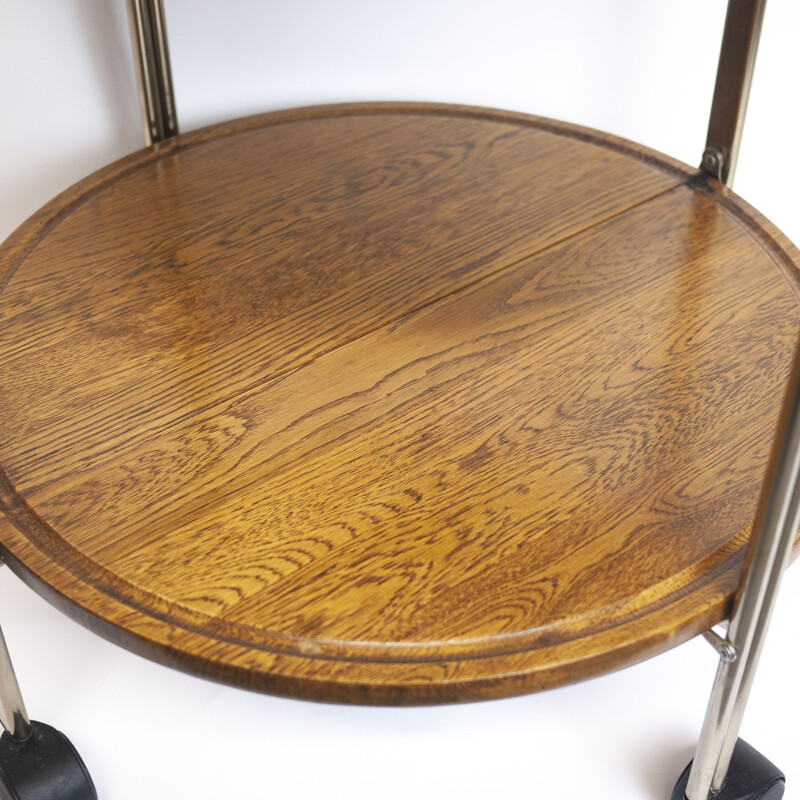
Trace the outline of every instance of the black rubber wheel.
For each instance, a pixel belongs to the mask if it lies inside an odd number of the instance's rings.
[[[760,753],[742,739],[738,739],[734,749],[727,777],[721,790],[713,795],[714,800],[782,800],[785,788],[785,775]],[[686,800],[685,791],[692,762],[690,762],[674,787],[671,800]]]
[[[0,800],[97,800],[97,794],[88,771],[71,742],[59,731],[41,722],[31,721],[32,735],[23,742],[16,742],[6,731],[0,738]]]

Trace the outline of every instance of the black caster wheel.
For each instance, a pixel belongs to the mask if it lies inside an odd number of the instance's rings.
[[[22,742],[15,741],[6,731],[0,738],[0,800],[97,800],[97,795],[91,778],[82,760],[69,740],[61,732],[41,722],[31,721],[32,732],[30,737]]]
[[[738,739],[734,749],[727,777],[720,791],[713,794],[713,800],[782,800],[785,788],[785,775],[760,753],[741,739]],[[691,766],[691,761],[682,774],[672,793],[671,800],[685,800],[685,791]]]

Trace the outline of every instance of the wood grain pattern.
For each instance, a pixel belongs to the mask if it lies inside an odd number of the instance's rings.
[[[361,105],[283,112],[207,129],[125,159],[75,187],[25,224],[0,251],[0,507],[0,537],[11,565],[41,592],[90,627],[145,655],[216,679],[293,696],[371,704],[445,702],[533,691],[631,663],[686,639],[723,617],[735,586],[800,318],[794,248],[732,193],[655,154],[594,132],[518,115],[441,106]]]

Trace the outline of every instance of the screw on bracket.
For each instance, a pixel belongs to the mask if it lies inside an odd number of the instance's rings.
[[[708,630],[701,635],[712,645],[717,652],[721,660],[727,663],[735,661],[738,656],[738,651],[732,642],[720,636],[714,630]]]
[[[710,145],[704,151],[701,163],[701,169],[721,181],[725,182],[726,161],[726,157],[722,148]]]

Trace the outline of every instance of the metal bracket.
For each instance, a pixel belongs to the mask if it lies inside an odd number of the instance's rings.
[[[721,182],[726,182],[724,177],[728,171],[727,159],[723,148],[715,146],[707,146],[703,154],[701,165],[701,169]]]
[[[738,651],[733,643],[718,634],[713,630],[708,630],[702,634],[706,640],[714,649],[718,654],[720,658],[723,662],[730,663],[734,661],[738,658]]]

